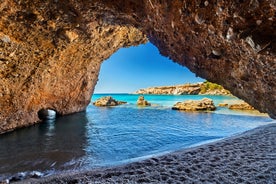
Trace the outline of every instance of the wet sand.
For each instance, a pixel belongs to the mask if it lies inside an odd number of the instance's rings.
[[[239,135],[216,142],[207,144],[192,148],[187,149],[162,156],[148,159],[143,161],[127,164],[122,166],[75,173],[66,173],[38,179],[25,180],[19,183],[109,183],[257,183],[276,184],[276,123],[251,130]]]

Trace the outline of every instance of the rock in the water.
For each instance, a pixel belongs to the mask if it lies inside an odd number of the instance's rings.
[[[229,109],[236,110],[254,110],[254,107],[250,106],[249,104],[245,102],[243,102],[236,104],[232,104],[228,106]]]
[[[218,106],[221,107],[228,107],[228,104],[226,103],[219,103]]]
[[[126,102],[122,101],[118,101],[114,99],[110,96],[108,96],[100,98],[93,103],[93,105],[98,106],[115,106],[123,104],[126,104]]]
[[[174,110],[192,111],[214,111],[216,108],[212,100],[207,98],[205,98],[201,100],[189,100],[182,102],[178,102],[171,108]]]
[[[150,106],[151,104],[143,98],[145,97],[143,96],[139,96],[138,100],[137,101],[137,105],[140,106]]]

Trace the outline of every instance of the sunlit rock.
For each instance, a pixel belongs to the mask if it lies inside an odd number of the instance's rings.
[[[105,96],[107,97],[103,97],[96,100],[93,104],[93,105],[98,106],[115,106],[120,105],[128,103],[123,101],[118,101],[114,99],[110,96]]]
[[[240,102],[242,103],[233,104],[229,105],[228,108],[234,110],[254,110],[254,107],[253,107],[247,103],[245,102]]]
[[[212,100],[207,98],[205,98],[201,100],[189,100],[182,102],[178,102],[171,108],[174,110],[191,111],[214,111],[216,108]]]
[[[228,103],[219,103],[218,106],[221,107],[228,107]]]
[[[151,104],[147,101],[145,100],[144,96],[139,96],[139,97],[137,101],[137,106],[151,106]]]

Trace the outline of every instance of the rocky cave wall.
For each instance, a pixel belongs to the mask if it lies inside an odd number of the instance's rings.
[[[37,0],[0,0],[0,7],[0,133],[38,122],[37,112],[43,108],[55,109],[61,115],[84,110],[88,104],[98,77],[101,62],[106,59],[119,48],[144,43],[148,40],[157,46],[161,54],[188,68],[199,76],[220,84],[261,111],[269,113],[271,117],[276,118],[276,58],[276,27],[275,18],[276,4],[275,0],[266,1],[250,0],[218,0],[214,1],[188,0],[120,0],[116,1],[100,0],[83,1],[77,0],[51,0],[47,1]]]
[[[69,2],[39,1],[12,1],[8,0],[2,2],[0,6],[0,103],[0,133],[15,129],[16,128],[30,125],[39,121],[37,112],[42,109],[53,109],[60,115],[83,111],[89,103],[95,86],[97,81],[101,62],[106,59],[120,48],[147,42],[146,36],[135,28],[131,27],[112,25],[96,20],[96,17],[91,12],[89,20],[83,19]]]

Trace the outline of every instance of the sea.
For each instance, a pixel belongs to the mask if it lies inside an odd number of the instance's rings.
[[[177,102],[187,100],[198,100],[204,98],[209,98],[213,100],[216,106],[220,103],[235,103],[241,100],[232,96],[190,95],[144,95],[145,99],[150,102],[153,106],[145,107],[137,107],[136,102],[139,96],[134,94],[96,94],[92,96],[92,101],[104,96],[111,96],[117,100],[126,101],[127,104],[114,107],[96,107],[91,104],[87,107],[86,111],[65,116],[59,117],[54,120],[48,120],[30,127],[20,129],[0,136],[0,181],[13,178],[36,177],[46,176],[63,172],[95,169],[95,168],[115,166],[162,155],[172,152],[215,141],[241,133],[256,127],[276,122],[264,114],[252,111],[234,111],[224,107],[218,107],[216,111],[210,112],[185,112],[172,110],[171,107]]]

